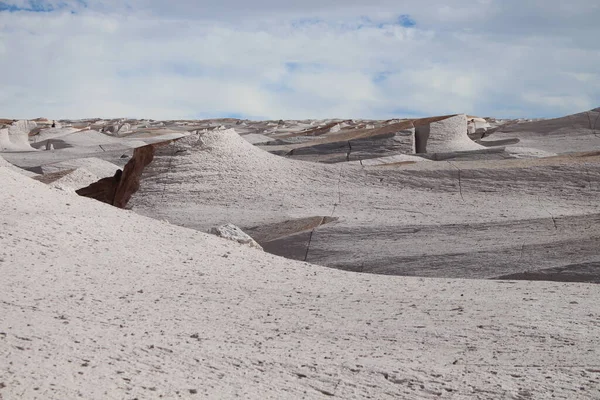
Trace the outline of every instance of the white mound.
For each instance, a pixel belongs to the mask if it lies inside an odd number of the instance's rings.
[[[193,135],[179,140],[172,145],[179,150],[186,151],[190,160],[202,165],[201,170],[219,172],[226,171],[230,172],[237,171],[244,174],[245,179],[259,178],[269,180],[280,181],[289,179],[295,173],[296,177],[309,175],[311,169],[322,169],[320,165],[290,160],[271,154],[254,146],[237,134],[234,129],[212,131],[199,135]]]
[[[10,152],[21,151],[35,151],[35,149],[31,147],[29,140],[29,133],[38,126],[34,121],[17,121],[7,128],[0,129],[0,151]]]
[[[194,224],[200,219],[209,226],[193,226],[203,230],[233,221],[240,226],[248,226],[265,217],[262,211],[257,214],[247,209],[248,201],[258,204],[270,204],[266,209],[280,209],[271,214],[272,218],[288,217],[290,207],[301,213],[310,208],[312,215],[330,215],[338,199],[338,185],[342,167],[337,165],[325,165],[286,159],[269,153],[250,144],[232,129],[223,131],[213,131],[200,135],[192,135],[177,141],[165,148],[159,148],[154,161],[145,169],[140,190],[133,197],[130,203],[137,212],[155,214],[158,208],[169,221],[186,226],[186,221]],[[206,198],[229,205],[228,215],[212,215],[198,219],[198,209]],[[344,171],[360,171],[362,167],[346,165]]]

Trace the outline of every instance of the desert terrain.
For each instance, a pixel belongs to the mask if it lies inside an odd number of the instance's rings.
[[[599,108],[555,119],[506,120],[462,114],[391,120],[285,120],[259,121],[232,119],[169,121],[119,119],[0,121],[0,398],[116,398],[299,398],[596,399],[600,397],[600,201],[600,112]],[[233,224],[250,237],[221,238],[207,232],[226,224]]]

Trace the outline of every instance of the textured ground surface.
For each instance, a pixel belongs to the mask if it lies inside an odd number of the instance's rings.
[[[347,270],[399,275],[465,278],[492,278],[505,275],[600,261],[600,203],[596,200],[600,194],[600,157],[595,153],[577,157],[567,156],[538,159],[524,159],[422,162],[409,165],[364,167],[347,163],[331,165],[296,161],[268,154],[244,141],[233,131],[214,131],[199,138],[194,136],[161,149],[145,173],[141,190],[134,197],[131,205],[136,212],[164,219],[176,224],[205,231],[212,226],[230,222],[255,232],[262,225],[286,224],[290,219],[320,216],[337,217],[336,222],[269,239],[268,251],[288,257]]]
[[[600,397],[600,322],[598,285],[583,284],[434,279],[393,277],[346,272],[279,258],[192,230],[178,227],[55,190],[0,166],[0,203],[5,211],[0,216],[0,265],[3,275],[0,286],[0,395],[4,398],[53,399],[160,398],[370,398],[535,399],[539,398],[594,399]]]

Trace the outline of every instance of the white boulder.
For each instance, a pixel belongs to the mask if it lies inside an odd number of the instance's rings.
[[[243,244],[256,249],[263,250],[261,246],[251,237],[244,232],[238,227],[232,224],[228,224],[217,227],[214,227],[208,232],[214,235]]]

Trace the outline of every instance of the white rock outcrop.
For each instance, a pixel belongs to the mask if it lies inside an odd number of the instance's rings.
[[[485,149],[485,147],[474,142],[468,137],[467,118],[463,113],[458,115],[452,116],[447,118],[421,125],[415,127],[415,147],[416,153],[443,153],[480,150]]]
[[[471,134],[475,133],[479,130],[487,131],[491,126],[486,120],[482,118],[478,118],[474,117],[475,118],[469,118],[468,121],[468,133]]]
[[[131,124],[127,123],[123,123],[118,127],[117,134],[123,134],[132,132],[132,128]]]
[[[244,232],[238,227],[232,224],[228,224],[217,227],[214,227],[208,232],[219,237],[234,241],[248,246],[256,249],[263,250],[263,248],[251,237]]]
[[[341,128],[342,128],[340,124],[337,124],[335,125],[329,129],[329,133],[335,133],[340,132]]]
[[[35,149],[31,147],[29,140],[29,133],[38,126],[35,122],[22,120],[23,121],[17,121],[7,128],[0,129],[0,151],[34,151]]]

